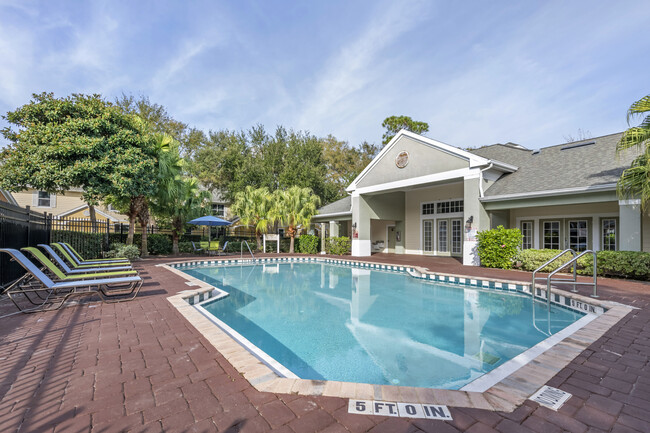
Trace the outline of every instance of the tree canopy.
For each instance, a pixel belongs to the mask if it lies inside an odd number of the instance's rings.
[[[155,144],[151,136],[142,133],[141,125],[138,119],[123,112],[97,95],[74,94],[64,98],[55,98],[52,93],[34,94],[29,103],[4,116],[12,126],[3,129],[2,134],[11,144],[0,153],[3,172],[0,182],[0,187],[13,191],[23,190],[30,187],[52,193],[63,193],[72,188],[83,188],[83,198],[91,207],[110,194],[149,195],[155,190],[156,182],[155,171],[156,163]]]
[[[414,121],[410,116],[391,116],[383,120],[382,127],[386,128],[386,131],[383,135],[383,145],[387,144],[402,128],[418,134],[426,133],[429,129],[428,123],[419,121]]]

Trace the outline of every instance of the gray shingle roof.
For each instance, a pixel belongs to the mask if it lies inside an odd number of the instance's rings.
[[[570,188],[591,187],[615,183],[625,168],[629,167],[637,152],[632,150],[625,152],[619,156],[616,155],[616,145],[623,133],[618,133],[605,136],[543,148],[538,152],[499,144],[493,145],[470,151],[475,154],[483,157],[508,163],[518,167],[516,172],[504,175],[485,191],[485,197]],[[594,144],[583,145],[590,142]]]
[[[318,211],[318,215],[336,214],[334,213],[351,212],[351,198],[352,197],[348,196],[344,198],[334,202],[322,207]]]

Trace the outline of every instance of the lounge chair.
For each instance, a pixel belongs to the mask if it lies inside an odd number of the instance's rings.
[[[131,265],[126,265],[106,267],[87,267],[75,269],[71,269],[65,262],[54,250],[51,246],[44,244],[38,244],[39,247],[43,248],[54,261],[63,271],[64,273],[69,275],[71,274],[92,273],[97,272],[120,271],[125,271],[133,269]]]
[[[104,263],[96,263],[92,262],[90,263],[80,264],[75,260],[64,246],[58,243],[51,244],[68,262],[72,269],[77,269],[92,268],[101,267],[130,266],[130,262]]]
[[[209,244],[208,250],[208,254],[217,253],[218,255],[219,251],[219,247],[220,243],[219,241],[210,241]]]
[[[58,242],[71,256],[79,265],[88,265],[92,264],[99,265],[119,263],[131,263],[127,258],[103,259],[85,260],[77,251],[72,248],[70,244],[62,242]]]
[[[20,311],[27,313],[42,311],[56,310],[62,307],[67,300],[76,297],[98,295],[104,302],[113,303],[131,300],[136,297],[142,285],[142,277],[134,276],[58,282],[54,282],[21,252],[15,249],[7,249],[0,249],[0,251],[8,254],[26,270],[27,274],[15,282],[5,291]],[[34,307],[25,309],[16,301],[17,295],[23,295]]]
[[[204,248],[196,245],[196,243],[192,241],[191,244],[192,242],[193,249],[195,253],[198,253],[204,250]]]
[[[29,252],[35,258],[44,266],[44,270],[46,270],[51,274],[59,281],[71,281],[83,279],[92,279],[122,276],[131,276],[138,275],[136,271],[132,269],[119,271],[106,271],[106,269],[102,269],[103,272],[91,273],[78,273],[66,274],[62,271],[44,255],[41,251],[34,247],[21,248],[21,251]]]

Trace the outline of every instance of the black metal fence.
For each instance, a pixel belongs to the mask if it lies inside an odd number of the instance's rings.
[[[28,246],[35,246],[41,243],[50,243],[51,225],[51,216],[46,213],[33,212],[29,207],[24,208],[0,201],[0,248],[11,248],[18,249]],[[24,274],[23,268],[15,262],[10,261],[10,256],[5,253],[0,253],[0,291],[7,285]]]

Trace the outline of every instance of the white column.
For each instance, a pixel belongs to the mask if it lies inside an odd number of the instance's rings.
[[[641,205],[640,200],[621,200],[619,203],[619,249],[629,251],[641,251]]]
[[[370,210],[368,205],[362,196],[353,194],[352,199],[352,256],[361,257],[371,256],[371,250],[370,227],[371,222],[370,215]]]

